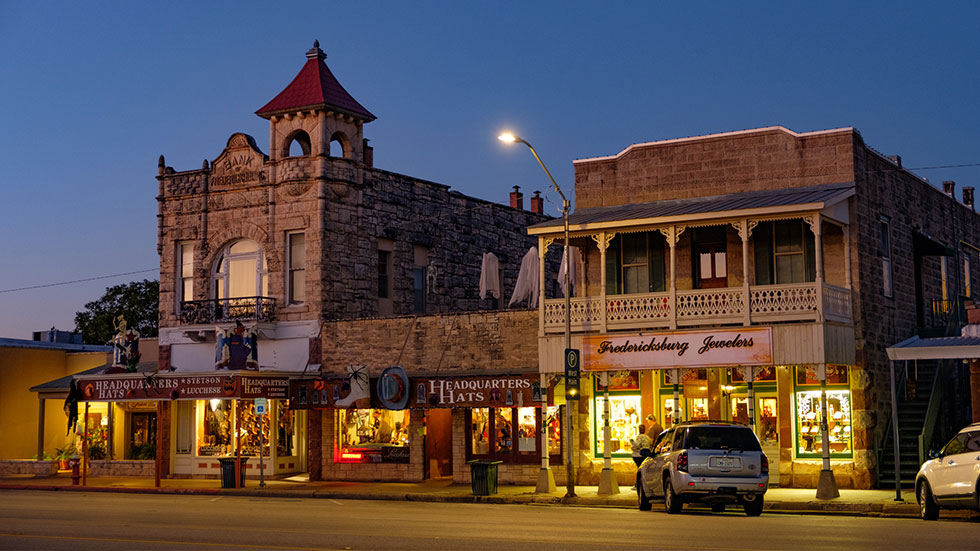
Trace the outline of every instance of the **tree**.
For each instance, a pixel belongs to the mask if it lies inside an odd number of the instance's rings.
[[[113,321],[117,315],[123,315],[129,328],[137,330],[141,337],[156,337],[158,333],[159,282],[155,280],[144,280],[108,287],[101,299],[85,304],[85,311],[77,312],[75,318],[75,331],[82,334],[83,342],[90,344],[107,344],[116,332]]]

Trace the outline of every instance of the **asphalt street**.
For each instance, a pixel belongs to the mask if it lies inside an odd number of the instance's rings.
[[[679,516],[614,508],[342,500],[67,492],[4,491],[0,503],[0,549],[145,550],[217,549],[430,551],[447,550],[638,550],[827,550],[976,550],[980,529],[976,521],[924,521],[912,519],[794,515],[765,515],[752,519],[737,511],[715,514],[705,510],[690,510]]]

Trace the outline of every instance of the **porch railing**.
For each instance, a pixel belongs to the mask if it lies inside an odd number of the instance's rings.
[[[601,331],[604,311],[607,330],[646,328],[686,327],[716,324],[740,324],[745,322],[745,303],[750,305],[749,319],[754,323],[809,321],[821,321],[819,306],[822,301],[823,319],[845,323],[852,323],[851,290],[824,283],[821,298],[816,283],[750,286],[747,301],[744,287],[735,287],[676,291],[676,306],[672,307],[671,292],[618,295],[606,295],[604,305],[600,296],[576,297],[571,298],[571,326],[573,331]],[[549,332],[562,331],[564,327],[564,299],[549,299],[544,302],[544,329]]]
[[[180,317],[180,324],[202,324],[235,321],[275,321],[276,298],[256,296],[257,297],[243,297],[189,301],[181,302]]]

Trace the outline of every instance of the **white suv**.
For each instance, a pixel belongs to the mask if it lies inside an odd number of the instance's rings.
[[[769,464],[757,437],[750,427],[726,422],[701,422],[703,423],[680,424],[661,433],[638,470],[637,479],[638,506],[640,510],[651,510],[651,498],[663,497],[667,513],[675,514],[681,511],[684,503],[697,501],[710,505],[713,511],[723,511],[728,504],[741,504],[747,516],[757,516],[762,513],[764,496],[768,486]]]
[[[980,510],[980,444],[980,423],[973,423],[962,430],[940,451],[922,465],[915,481],[916,497],[919,504],[921,517],[926,520],[934,520],[938,518],[940,508]]]

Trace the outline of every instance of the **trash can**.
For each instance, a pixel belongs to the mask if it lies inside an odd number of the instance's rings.
[[[471,476],[472,492],[474,495],[487,496],[492,495],[497,493],[498,472],[498,466],[502,461],[472,460],[467,462],[471,468]]]
[[[235,488],[235,457],[223,457],[218,458],[221,470],[221,488]],[[245,470],[248,457],[240,457],[240,487],[244,487],[245,483]]]

